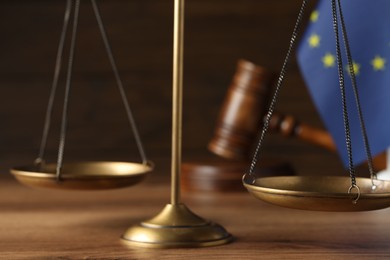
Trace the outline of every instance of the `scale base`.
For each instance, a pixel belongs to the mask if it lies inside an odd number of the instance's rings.
[[[234,238],[223,227],[215,223],[203,219],[192,212],[183,204],[173,205],[168,203],[163,210],[158,215],[151,219],[129,228],[122,236],[122,241],[129,245],[152,248],[170,248],[193,247],[204,247],[221,245],[231,242]]]

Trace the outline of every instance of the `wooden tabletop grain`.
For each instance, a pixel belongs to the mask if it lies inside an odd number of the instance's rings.
[[[281,208],[264,203],[255,199],[246,192],[226,193],[183,193],[183,200],[194,212],[203,217],[215,221],[223,226],[237,238],[233,243],[222,246],[194,249],[148,249],[124,246],[118,237],[130,226],[155,215],[169,202],[169,188],[168,175],[157,181],[152,178],[137,186],[119,190],[92,192],[75,192],[51,190],[40,190],[21,186],[9,176],[2,174],[0,188],[0,259],[241,259],[390,259],[390,210],[355,213],[330,213],[303,211]]]

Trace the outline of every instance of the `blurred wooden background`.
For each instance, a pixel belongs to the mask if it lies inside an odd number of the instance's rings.
[[[274,0],[188,0],[186,4],[186,15],[184,97],[183,155],[211,156],[206,147],[213,133],[215,122],[227,88],[234,73],[237,59],[244,58],[279,72],[301,1]],[[53,0],[15,1],[3,0],[0,5],[0,121],[0,162],[4,168],[22,160],[33,160],[38,152],[46,107],[53,74],[55,58],[66,1]],[[106,27],[139,129],[148,154],[151,159],[167,156],[170,152],[171,110],[171,89],[173,0],[103,0],[99,2]],[[130,158],[138,159],[133,139],[96,24],[89,1],[82,1],[73,82],[71,94],[68,136],[64,159],[99,159],[116,160]],[[317,171],[328,173],[329,169],[342,169],[337,156],[316,147],[274,135],[267,140],[266,154],[283,157],[292,162],[299,168],[304,164],[306,173]],[[278,110],[291,114],[305,122],[322,127],[293,59],[278,106]],[[62,103],[63,83],[59,93],[48,150],[48,159],[53,160],[56,156],[58,141],[59,119]],[[312,1],[306,14],[306,21],[315,3]]]

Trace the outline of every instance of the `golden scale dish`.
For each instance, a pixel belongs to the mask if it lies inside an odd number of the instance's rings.
[[[71,164],[62,164],[67,118],[67,106],[70,84],[80,0],[75,0],[74,16],[67,75],[58,160],[56,164],[46,164],[43,159],[50,122],[51,113],[60,67],[65,37],[71,12],[72,0],[67,0],[63,29],[57,59],[53,85],[47,111],[43,136],[39,156],[33,165],[13,168],[11,172],[21,182],[29,186],[63,189],[97,189],[118,188],[133,185],[142,180],[153,167],[147,160],[129,107],[124,92],[95,0],[91,0],[107,52],[111,63],[143,162],[139,163],[117,162],[83,162]],[[370,155],[368,159],[371,178],[355,178],[354,170],[350,168],[350,177],[310,176],[257,177],[252,173],[258,159],[258,154],[274,109],[278,93],[286,72],[286,66],[295,43],[297,32],[308,0],[303,1],[288,52],[276,88],[252,161],[249,172],[243,176],[243,185],[258,199],[284,207],[311,210],[338,211],[359,211],[385,208],[390,206],[390,182],[377,180],[372,168]],[[231,242],[233,238],[222,226],[202,218],[191,212],[180,200],[181,136],[182,122],[183,48],[184,22],[184,0],[174,0],[174,39],[173,78],[172,163],[171,176],[172,180],[171,189],[171,203],[167,204],[161,212],[154,217],[130,228],[122,235],[122,241],[126,244],[154,248],[187,247],[199,247],[220,245]],[[341,66],[338,33],[336,31],[337,58],[339,67]],[[340,4],[338,7],[340,18],[342,15]],[[332,0],[332,5],[336,5],[336,0]],[[349,54],[347,62],[351,62]],[[350,74],[354,77],[352,69]],[[344,35],[344,24],[342,25]],[[345,85],[341,84],[343,90]],[[336,29],[338,24],[336,19]]]
[[[345,129],[346,137],[350,136],[349,129],[348,112],[346,108],[345,89],[338,28],[340,20],[346,50],[348,63],[349,72],[352,79],[352,84],[357,102],[356,103],[363,135],[363,140],[365,144],[370,174],[371,178],[356,178],[353,164],[350,138],[346,138],[347,148],[350,163],[349,168],[350,177],[314,176],[300,176],[258,177],[253,173],[258,159],[260,149],[276,104],[277,97],[286,73],[286,67],[290,57],[291,52],[294,47],[298,30],[301,24],[303,13],[308,1],[303,0],[296,24],[290,41],[290,45],[279,77],[273,98],[270,104],[269,108],[250,167],[249,172],[243,176],[243,184],[252,195],[261,200],[280,206],[298,209],[324,211],[360,211],[375,210],[390,207],[390,182],[382,180],[378,180],[372,166],[372,160],[361,110],[350,51],[340,0],[332,0],[333,27],[335,31],[336,47],[340,86],[343,103],[343,114]]]
[[[11,169],[11,173],[15,176],[17,180],[27,186],[48,188],[86,190],[94,190],[107,189],[122,188],[134,185],[141,181],[146,177],[147,173],[151,171],[153,167],[151,164],[144,164],[125,162],[111,162],[98,161],[94,162],[87,162],[67,163],[63,165],[59,181],[57,180],[56,173],[57,164],[46,164],[42,166],[33,165],[17,167]]]
[[[253,181],[246,175],[243,179],[244,185],[252,195],[261,200],[283,207],[307,210],[320,211],[365,211],[382,209],[390,206],[390,182],[375,180],[376,189],[372,190],[372,183],[370,178],[356,178],[358,185],[360,191],[356,194],[349,192],[350,178],[337,176],[286,176],[257,178]]]
[[[98,25],[104,44],[120,93],[143,163],[121,162],[113,162],[97,161],[70,163],[63,163],[63,157],[65,142],[67,122],[67,115],[69,95],[71,84],[72,72],[80,3],[79,0],[75,1],[73,17],[73,25],[71,33],[69,56],[65,86],[65,92],[61,126],[60,140],[57,163],[46,164],[44,157],[48,135],[51,123],[51,117],[60,74],[65,42],[72,10],[72,0],[68,0],[66,6],[63,25],[58,49],[53,82],[48,104],[40,149],[38,157],[32,165],[22,166],[11,169],[11,173],[22,183],[28,186],[61,189],[93,190],[119,188],[130,186],[142,181],[149,172],[153,170],[153,165],[147,160],[141,140],[129,105],[126,96],[118,71],[98,7],[95,0],[91,1]]]

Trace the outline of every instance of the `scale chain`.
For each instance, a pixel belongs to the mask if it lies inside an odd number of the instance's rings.
[[[298,33],[301,26],[303,16],[308,2],[308,0],[303,0],[294,28],[290,41],[287,53],[282,67],[272,99],[270,103],[268,111],[264,121],[263,127],[256,147],[253,156],[250,166],[249,170],[248,175],[253,177],[253,173],[259,158],[260,150],[266,134],[268,130],[271,118],[273,114],[276,104],[279,93],[287,71],[287,66],[289,62],[292,50],[294,49]]]
[[[339,12],[344,43],[346,53],[348,62],[348,68],[351,78],[352,86],[354,93],[355,101],[358,113],[359,119],[365,150],[367,157],[371,179],[372,186],[372,190],[376,190],[376,186],[374,182],[377,178],[372,165],[372,158],[369,144],[360,103],[359,95],[355,76],[349,42],[343,17],[342,11],[341,4],[340,0],[337,0],[337,4]],[[345,119],[346,129],[345,127],[346,135],[350,138],[346,138],[348,154],[350,166],[351,186],[347,192],[351,194],[351,190],[355,188],[357,191],[357,196],[352,202],[356,204],[360,196],[360,190],[356,183],[355,171],[353,168],[352,151],[350,133],[348,117],[348,112],[345,104],[343,104],[343,115]],[[343,102],[345,102],[345,88],[343,80],[342,58],[341,56],[339,39],[338,34],[338,20],[337,13],[336,0],[332,0],[332,9],[334,24],[335,35],[336,37],[337,56],[339,71],[340,87],[342,91],[343,98]]]
[[[95,0],[91,0],[92,5],[97,21],[100,31],[104,44],[114,75],[119,89],[123,104],[124,104],[126,112],[130,125],[132,129],[135,140],[142,160],[145,165],[148,161],[145,152],[135,121],[133,114],[126,96],[122,81],[120,77],[119,73],[109,41],[107,35],[100,12]]]
[[[44,157],[45,151],[47,144],[48,135],[50,128],[51,124],[51,120],[54,102],[55,97],[58,85],[59,77],[61,69],[62,60],[66,36],[68,28],[72,6],[72,0],[67,0],[65,12],[63,25],[61,33],[60,40],[55,63],[55,67],[53,80],[46,112],[45,120],[41,142],[39,153],[37,158],[34,163],[38,166],[42,166],[44,162]]]
[[[361,128],[363,141],[366,154],[369,171],[372,183],[372,188],[375,189],[375,185],[374,182],[377,178],[376,174],[374,170],[371,151],[368,139],[367,132],[362,111],[360,102],[359,93],[356,80],[356,76],[354,70],[351,51],[348,37],[344,20],[344,18],[340,0],[337,0],[340,18],[342,32],[345,50],[348,63],[348,67],[350,75],[352,87],[354,92],[355,101],[356,107],[358,114]]]
[[[73,25],[71,37],[71,42],[69,54],[67,73],[66,77],[65,90],[63,109],[61,124],[60,137],[57,162],[56,173],[57,181],[60,181],[61,177],[61,171],[63,160],[64,150],[66,135],[67,124],[68,106],[70,93],[72,74],[74,59],[75,47],[77,34],[78,22],[80,6],[80,0],[76,0],[75,5],[73,21]]]
[[[67,0],[64,18],[56,60],[53,81],[46,113],[44,126],[40,148],[38,156],[34,163],[36,165],[41,167],[44,162],[44,156],[49,132],[51,124],[52,113],[59,80],[66,36],[68,30],[70,18],[72,10],[72,0]],[[73,22],[73,26],[71,34],[69,56],[68,63],[65,86],[65,91],[61,125],[57,162],[56,173],[57,180],[60,181],[61,170],[63,162],[64,151],[66,135],[68,111],[68,107],[70,92],[76,40],[80,5],[80,0],[75,0]],[[144,164],[148,163],[138,130],[124,90],[123,84],[118,71],[114,57],[104,26],[98,7],[95,0],[91,0],[92,5],[103,41],[120,93],[136,142],[141,158]]]
[[[353,163],[352,152],[352,148],[350,132],[349,117],[347,107],[346,95],[345,90],[345,83],[344,78],[343,63],[341,53],[340,43],[339,36],[339,28],[338,17],[337,13],[336,0],[332,0],[331,5],[332,3],[332,10],[333,26],[335,38],[336,48],[336,54],[338,70],[339,84],[341,95],[343,118],[345,134],[346,144],[348,159],[348,167],[351,179],[351,184],[352,186],[356,185],[356,180],[355,171]]]

